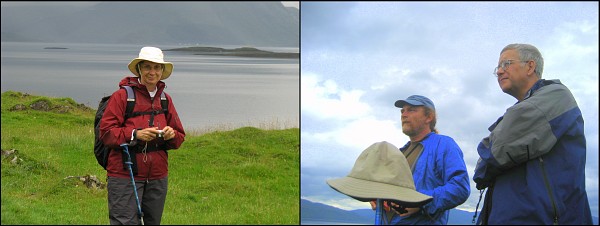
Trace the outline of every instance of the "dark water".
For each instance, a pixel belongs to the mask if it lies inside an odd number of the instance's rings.
[[[270,124],[283,128],[299,127],[299,59],[289,59],[255,58],[205,56],[169,51],[164,51],[165,60],[174,63],[174,73],[164,82],[168,85],[165,91],[173,97],[173,101],[185,128],[199,129],[224,125],[228,127],[255,126]],[[132,75],[127,68],[128,63],[137,56],[142,46],[135,45],[28,43],[2,42],[1,51],[1,92],[11,90],[55,97],[70,97],[95,109],[102,96],[112,94],[118,87],[118,83],[123,77]],[[257,48],[272,51],[291,52],[295,49]],[[182,46],[157,46],[163,50]],[[68,49],[43,49],[46,47],[65,47]]]

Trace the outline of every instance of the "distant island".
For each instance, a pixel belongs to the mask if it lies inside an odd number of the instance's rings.
[[[63,47],[46,47],[43,49],[67,49],[69,48]]]
[[[168,49],[163,51],[181,51],[192,52],[196,55],[210,55],[229,56],[252,57],[277,58],[290,58],[295,59],[299,58],[299,53],[285,53],[265,51],[250,47],[244,47],[232,49],[227,49],[215,47],[186,47],[184,48]]]

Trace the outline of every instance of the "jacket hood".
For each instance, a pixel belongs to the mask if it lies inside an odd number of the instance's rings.
[[[138,77],[126,77],[122,79],[119,84],[119,88],[123,88],[121,87],[126,86],[136,87],[142,90],[147,90],[146,86],[140,83],[139,84]],[[161,90],[165,87],[165,83],[163,81],[159,81],[157,84],[157,89],[160,90]]]

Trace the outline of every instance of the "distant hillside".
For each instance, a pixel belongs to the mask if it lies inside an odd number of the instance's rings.
[[[252,57],[257,57],[280,58],[288,58],[299,59],[299,53],[272,52],[268,51],[261,50],[254,48],[250,47],[246,47],[231,49],[220,48],[214,47],[188,47],[184,48],[167,49],[163,51],[177,51],[190,52],[196,55],[212,55],[229,56]]]
[[[368,209],[363,209],[348,211],[324,204],[312,202],[301,198],[301,222],[314,222],[325,223],[329,222],[334,223],[343,223],[366,224],[374,224],[375,211]],[[450,210],[450,215],[448,223],[450,225],[472,225],[473,212],[471,212],[455,209]]]
[[[363,224],[374,224],[374,215],[370,218],[363,215],[355,212],[343,210],[335,207],[319,203],[312,202],[301,198],[301,224],[321,224],[325,223],[336,224],[346,223]]]
[[[280,2],[116,2],[101,2],[92,5],[62,4],[58,7],[45,5],[41,6],[30,5],[24,6],[3,6],[1,10],[1,41],[22,41],[80,43],[134,44],[191,45],[220,46],[228,45],[239,46],[288,47],[299,47],[299,12],[297,8],[283,6]]]
[[[312,202],[301,198],[301,224],[374,224],[375,211],[368,209],[361,209],[349,211],[330,206],[325,204]],[[448,225],[475,225],[472,223],[474,212],[472,212],[456,209],[451,209],[448,221]],[[593,216],[593,224],[598,226],[598,217]]]

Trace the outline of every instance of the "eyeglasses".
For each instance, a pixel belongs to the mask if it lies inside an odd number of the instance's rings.
[[[493,75],[497,77],[499,77],[498,76],[497,72],[499,68],[501,68],[505,71],[506,71],[508,67],[512,64],[513,61],[523,62],[527,62],[529,61],[513,60],[504,60],[496,67],[494,69]]]
[[[163,65],[159,64],[153,66],[146,64],[140,66],[141,70],[145,71],[149,71],[153,69],[157,71],[162,71],[163,69]]]

